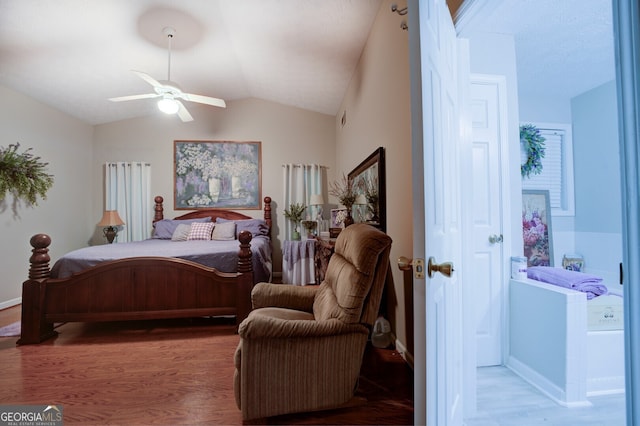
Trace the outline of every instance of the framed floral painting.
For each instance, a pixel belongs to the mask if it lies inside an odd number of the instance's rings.
[[[553,266],[553,249],[551,223],[551,209],[549,199],[549,191],[545,190],[523,190],[522,197],[523,205],[522,216],[522,220],[524,251],[524,255],[527,259],[527,266]]]
[[[346,219],[347,215],[347,209],[345,208],[339,208],[337,209],[331,209],[331,220],[330,227],[333,228],[344,228],[344,220]]]
[[[261,142],[197,141],[185,141],[175,140],[174,145],[174,165],[175,169],[174,210],[187,209],[212,208],[235,209],[261,209]]]

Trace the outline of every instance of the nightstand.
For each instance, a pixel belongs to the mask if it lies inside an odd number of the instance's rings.
[[[315,254],[314,258],[315,264],[315,282],[319,285],[324,279],[327,267],[330,259],[334,252],[335,243],[335,239],[325,239],[319,238],[315,240]]]
[[[282,269],[282,280],[283,284],[291,284],[298,285],[315,284],[315,268],[314,261],[316,239],[308,239],[306,240],[285,240],[283,244]]]

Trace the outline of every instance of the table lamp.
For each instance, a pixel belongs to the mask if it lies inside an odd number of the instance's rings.
[[[354,204],[358,206],[358,210],[357,208],[359,218],[358,218],[360,222],[366,221],[365,220],[365,214],[363,210],[362,206],[366,206],[368,203],[364,194],[358,194],[354,203]]]
[[[322,218],[324,202],[323,194],[314,194],[311,195],[309,204],[312,206],[316,206],[317,212],[316,216],[316,220],[318,223],[316,229],[317,234],[319,235],[322,228],[322,222],[323,218]]]
[[[105,237],[110,245],[116,237],[118,231],[116,226],[124,225],[123,221],[116,210],[105,210],[102,218],[97,225],[104,227],[103,232]]]

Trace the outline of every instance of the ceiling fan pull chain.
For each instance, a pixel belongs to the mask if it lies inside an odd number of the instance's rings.
[[[167,80],[170,81],[171,81],[170,71],[171,67],[171,43],[172,35],[169,35],[168,38],[169,42],[168,43],[169,46],[168,51],[168,70],[167,74],[168,76]]]
[[[175,29],[174,29],[170,27],[166,27],[163,31],[166,36],[167,36],[168,42],[168,62],[167,81],[171,81],[170,71],[171,67],[171,41],[175,33]]]

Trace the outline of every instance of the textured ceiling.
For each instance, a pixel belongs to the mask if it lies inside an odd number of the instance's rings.
[[[544,96],[562,99],[569,99],[615,78],[615,68],[611,0],[506,0],[498,1],[492,0],[493,5],[483,18],[472,24],[476,30],[513,34],[515,38],[519,95],[535,97]]]
[[[159,80],[167,78],[168,69],[167,40],[162,33],[163,27],[172,26],[178,31],[172,42],[171,78],[187,92],[222,98],[229,101],[255,97],[332,115],[336,114],[363,48],[381,0],[179,0],[0,0],[0,83],[93,124],[108,122],[156,113],[155,102],[149,99],[118,103],[109,102],[107,98],[149,92],[151,87],[129,71],[133,69],[145,72]]]
[[[148,99],[119,103],[110,103],[107,98],[150,92],[150,86],[132,73],[132,69],[143,71],[158,79],[167,79],[167,43],[161,29],[171,25],[178,31],[172,42],[171,78],[187,92],[222,98],[228,101],[254,97],[332,115],[336,114],[380,5],[380,0],[118,0],[0,0],[0,83],[93,124],[103,123],[158,113],[154,102]],[[569,98],[614,78],[614,66],[610,0],[490,0],[487,14],[472,25],[479,30],[515,34],[520,95],[548,95],[560,98]]]

